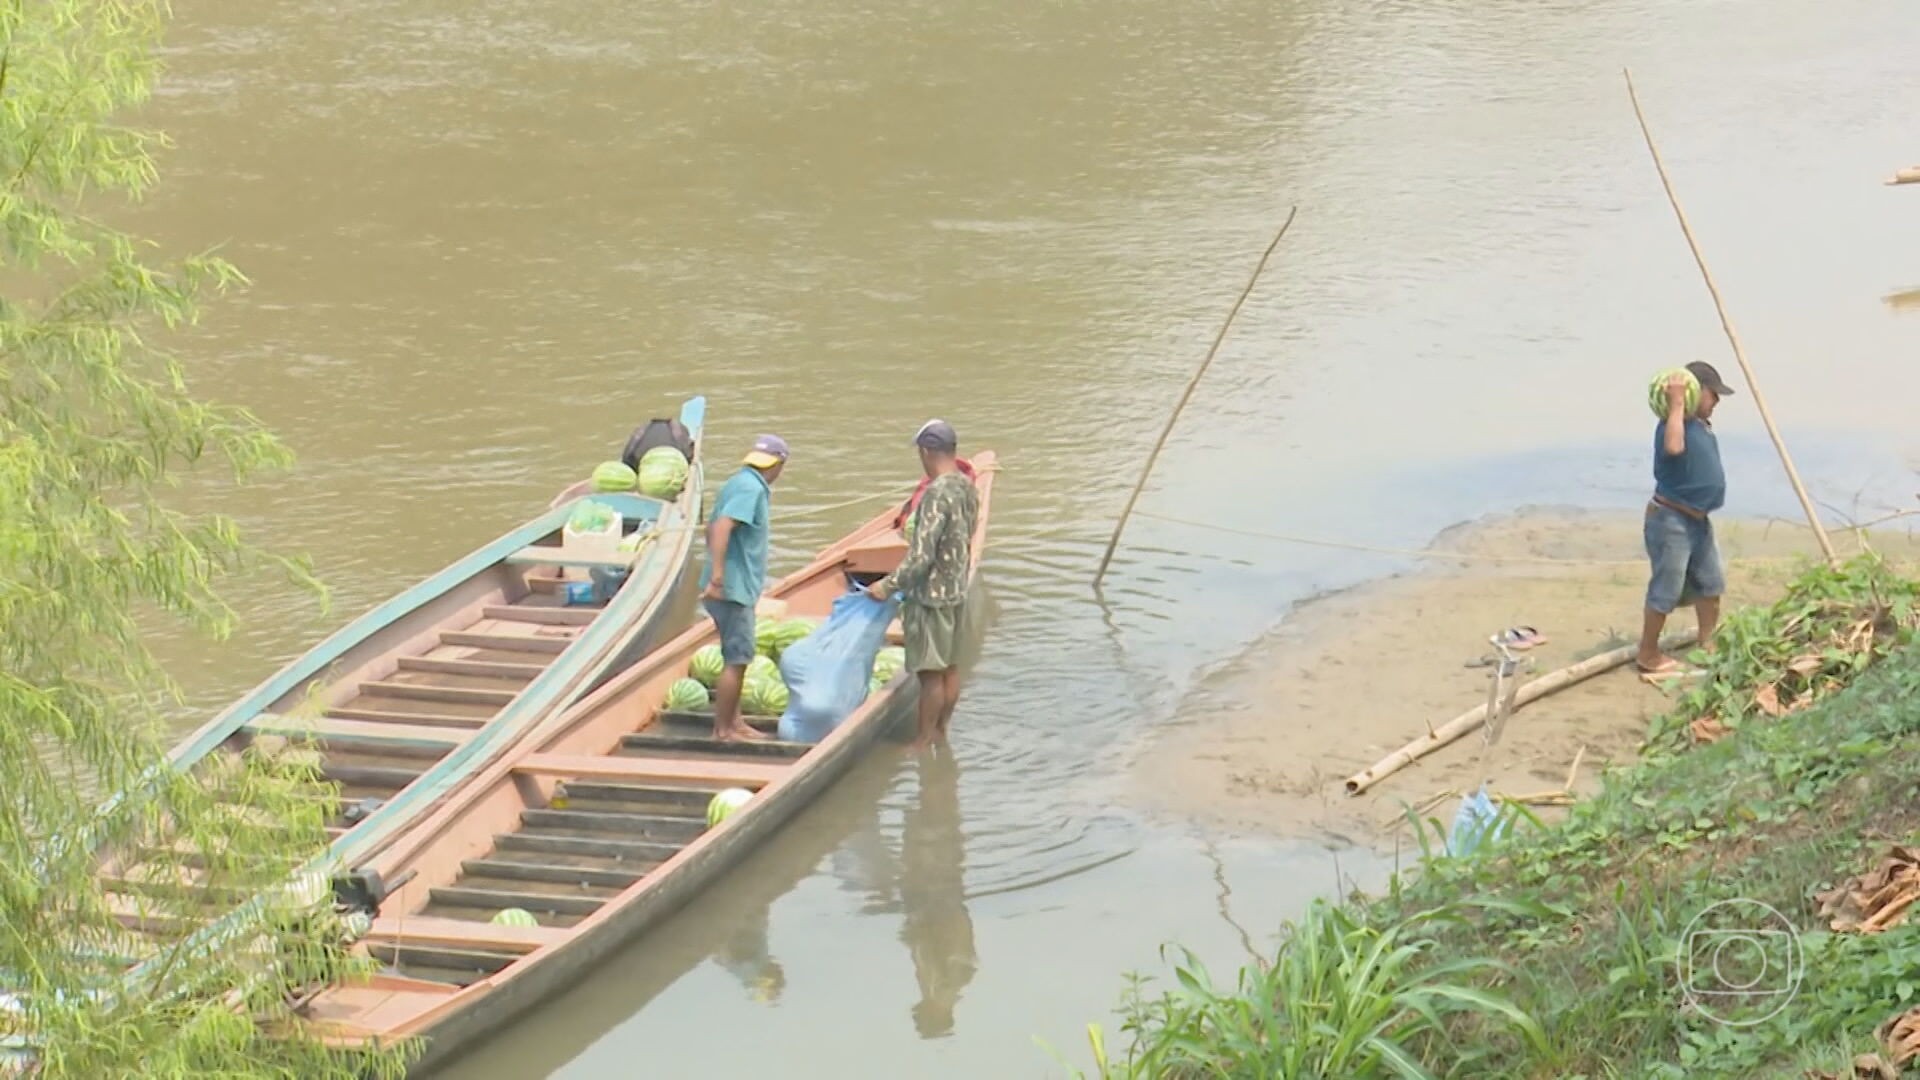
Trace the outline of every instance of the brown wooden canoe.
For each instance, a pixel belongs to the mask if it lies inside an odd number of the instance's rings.
[[[909,716],[918,697],[915,680],[904,673],[879,690],[818,745],[713,743],[707,721],[685,727],[661,708],[668,685],[686,674],[693,653],[716,639],[705,620],[557,717],[394,842],[367,867],[397,885],[359,945],[388,966],[368,983],[329,988],[310,1002],[307,1015],[332,1039],[349,1043],[426,1037],[424,1069],[537,1004],[705,889],[839,777],[887,731]],[[867,582],[893,569],[906,552],[888,509],[767,590],[790,616],[823,618],[852,580]],[[982,506],[972,552],[975,572],[984,551],[995,468],[991,453],[975,458]],[[706,826],[706,805],[716,792],[735,786],[756,793],[745,806],[715,828]],[[508,907],[531,912],[539,926],[496,926],[490,918]]]

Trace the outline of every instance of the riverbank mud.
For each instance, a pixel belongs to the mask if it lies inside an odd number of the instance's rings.
[[[1548,640],[1525,653],[1538,675],[1637,639],[1646,574],[1637,515],[1619,513],[1532,511],[1449,528],[1431,546],[1463,557],[1303,604],[1278,632],[1216,677],[1195,708],[1142,748],[1134,777],[1140,800],[1151,809],[1230,830],[1300,835],[1378,847],[1406,844],[1402,805],[1428,806],[1443,792],[1469,792],[1485,781],[1492,792],[1522,796],[1561,789],[1579,756],[1573,792],[1592,791],[1605,764],[1634,755],[1651,718],[1667,709],[1668,696],[1638,679],[1631,668],[1621,668],[1516,710],[1491,748],[1477,731],[1383,781],[1358,798],[1345,795],[1342,781],[1426,731],[1486,700],[1490,668],[1471,665],[1493,654],[1486,638],[1503,627],[1533,626]],[[1717,526],[1729,577],[1727,607],[1771,603],[1793,572],[1818,553],[1805,526],[1736,520]],[[1873,549],[1904,565],[1920,565],[1920,544],[1901,520],[1871,534]],[[1428,815],[1449,819],[1456,800],[1447,798],[1428,808]],[[1852,533],[1834,534],[1844,555],[1861,549]],[[1669,629],[1691,629],[1690,610],[1674,616]]]

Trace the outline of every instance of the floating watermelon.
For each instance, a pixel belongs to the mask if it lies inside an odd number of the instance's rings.
[[[529,912],[520,907],[500,909],[490,920],[495,925],[515,927],[535,927],[539,925],[537,919]]]
[[[669,711],[678,712],[686,712],[700,710],[706,708],[709,702],[708,688],[699,681],[692,678],[682,678],[669,685],[664,704]]]
[[[644,494],[656,498],[668,500],[677,498],[686,485],[690,470],[688,459],[677,448],[670,446],[659,446],[647,452],[640,460],[637,472],[638,489]]]
[[[1691,416],[1698,410],[1700,398],[1700,382],[1691,372],[1682,368],[1663,371],[1653,377],[1649,385],[1648,404],[1655,416],[1664,419],[1667,414],[1666,384],[1672,376],[1677,374],[1685,377],[1687,384],[1685,403],[1686,415]]]
[[[709,645],[698,649],[691,659],[689,675],[709,690],[715,686],[725,667],[722,648],[718,645]]]
[[[752,793],[742,788],[728,788],[717,793],[710,801],[707,811],[707,822],[709,827],[716,826],[750,801]]]
[[[605,461],[595,468],[592,474],[591,483],[593,491],[608,493],[630,492],[634,490],[638,481],[636,471],[620,461]]]

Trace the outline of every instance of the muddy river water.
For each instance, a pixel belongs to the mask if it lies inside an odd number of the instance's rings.
[[[1222,968],[1241,956],[1236,920],[1256,941],[1338,881],[1379,881],[1385,858],[1302,839],[1224,832],[1137,810],[1128,776],[1160,732],[1198,713],[1300,599],[1403,568],[1397,559],[1204,530],[1163,518],[1415,548],[1448,524],[1532,503],[1627,508],[1644,495],[1647,374],[1692,358],[1733,365],[1633,125],[1619,73],[1630,64],[1670,166],[1808,481],[1839,509],[1911,504],[1920,317],[1884,298],[1920,283],[1920,193],[1879,183],[1920,154],[1920,8],[1892,1],[1340,3],[1324,0],[691,4],[197,0],[180,6],[156,117],[178,143],[138,226],[176,249],[218,243],[254,280],[183,344],[199,388],[253,408],[299,453],[296,473],[238,491],[194,486],[186,499],[235,512],[259,539],[310,554],[334,595],[328,614],[269,580],[237,597],[247,625],[230,644],[160,642],[200,708],[233,695],[337,624],[520,520],[685,394],[709,395],[714,453],[773,429],[796,450],[779,492],[775,559],[790,568],[872,508],[815,511],[911,477],[910,432],[934,414],[1003,456],[988,574],[990,630],[959,716],[951,765],[878,755],[719,889],[460,1063],[453,1076],[1043,1076],[1084,1060],[1082,1025],[1110,1019],[1126,969],[1158,967],[1157,947],[1177,939]],[[1300,217],[1165,453],[1100,603],[1087,581],[1143,455],[1270,232],[1297,202]],[[1749,406],[1721,411],[1736,514],[1793,512]]]

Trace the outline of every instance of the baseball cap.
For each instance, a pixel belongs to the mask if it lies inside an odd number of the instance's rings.
[[[1717,397],[1725,398],[1732,395],[1736,392],[1727,385],[1715,368],[1709,363],[1697,361],[1686,365],[1687,370],[1706,388],[1712,390]]]
[[[933,419],[928,421],[919,429],[914,438],[914,446],[941,453],[955,453],[958,448],[958,437],[956,431],[948,422],[938,419]]]
[[[755,468],[768,469],[786,462],[789,457],[789,449],[787,444],[780,436],[769,434],[761,434],[755,438],[750,451],[744,459],[744,463]]]

